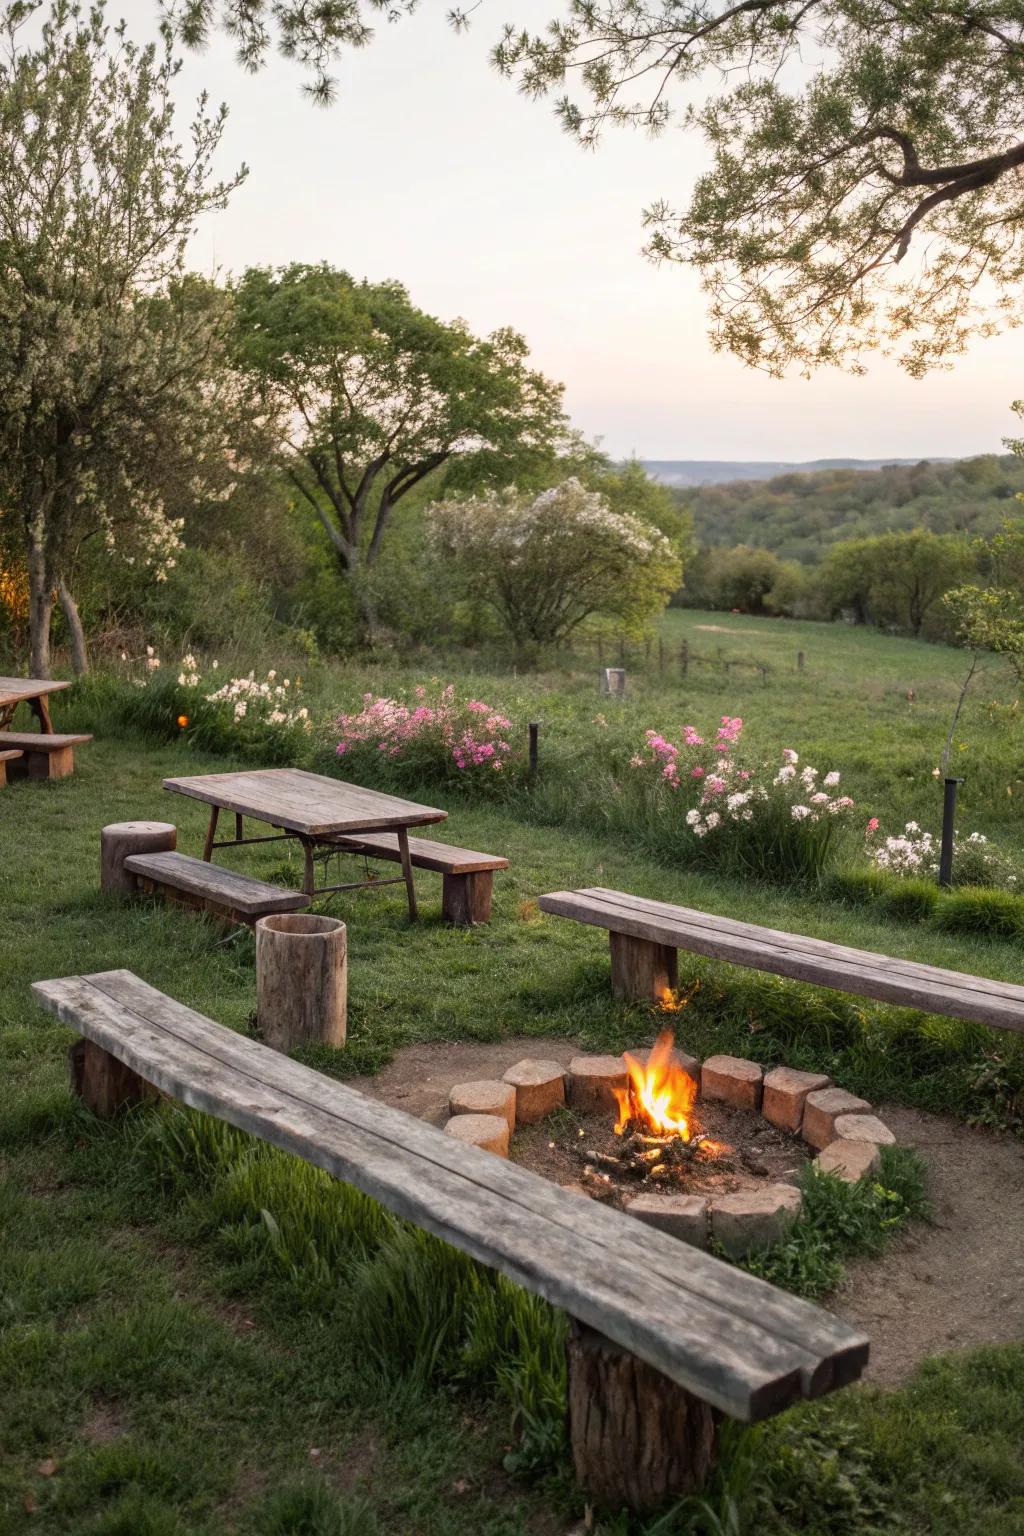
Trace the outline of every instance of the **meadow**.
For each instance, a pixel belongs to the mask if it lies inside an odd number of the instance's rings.
[[[581,1515],[557,1444],[543,1438],[557,1418],[557,1363],[525,1359],[524,1343],[557,1341],[557,1319],[531,1312],[517,1317],[516,1368],[503,1386],[466,1350],[426,1370],[414,1326],[389,1290],[393,1332],[367,1329],[366,1301],[383,1281],[380,1249],[354,1257],[337,1227],[358,1215],[321,1180],[179,1114],[142,1112],[101,1127],[81,1113],[66,1087],[67,1031],[34,1009],[27,992],[33,979],[122,966],[234,1029],[254,1028],[253,938],[146,900],[115,906],[98,893],[98,830],[109,821],[147,817],[176,820],[183,850],[199,850],[204,810],[161,792],[163,776],[235,767],[230,739],[202,744],[165,711],[171,697],[101,676],[60,698],[57,722],[96,730],[70,781],[13,786],[0,796],[4,880],[0,978],[0,1530],[124,1536],[371,1536],[375,1532],[555,1536]],[[326,720],[370,692],[390,693],[438,678],[541,728],[539,775],[484,797],[450,787],[448,836],[510,857],[488,929],[455,931],[440,925],[438,889],[421,875],[422,923],[410,930],[401,898],[387,890],[337,898],[330,909],[350,925],[350,1043],[313,1063],[340,1076],[371,1073],[410,1042],[565,1036],[592,1050],[647,1043],[663,1023],[653,1010],[613,1003],[602,935],[537,914],[539,892],[597,883],[994,977],[1021,979],[1019,939],[893,918],[837,888],[740,879],[676,862],[658,840],[660,823],[609,815],[609,786],[649,729],[742,715],[760,753],[791,746],[823,770],[838,767],[862,817],[937,826],[936,767],[965,662],[961,652],[842,628],[670,611],[662,622],[663,659],[684,641],[715,665],[692,662],[685,678],[636,650],[625,700],[598,695],[594,657],[559,655],[539,674],[521,675],[487,657],[302,664],[302,695],[317,725],[301,737],[306,765],[343,773]],[[1013,1345],[930,1361],[898,1392],[859,1388],[728,1439],[721,1469],[709,1493],[648,1524],[645,1534],[969,1532],[1005,1536],[1024,1528],[1024,1349]],[[683,964],[678,1035],[699,1056],[716,1049],[820,1069],[863,1094],[1022,1133],[1024,1055],[1009,1037],[691,959]],[[1020,857],[1024,738],[1012,688],[993,670],[967,701],[954,748],[964,775],[962,829],[981,831]],[[432,1276],[436,1295],[469,1282],[436,1251],[410,1253],[408,1273]],[[298,867],[276,848],[246,851],[245,868],[294,882]],[[811,1240],[769,1273],[814,1293]],[[873,1241],[868,1212],[852,1208],[848,1252]],[[864,860],[860,821],[841,850],[846,864]],[[608,1536],[635,1529],[610,1516],[593,1527]],[[766,662],[762,674],[723,661]]]

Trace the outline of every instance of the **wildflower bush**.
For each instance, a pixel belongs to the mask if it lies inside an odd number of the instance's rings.
[[[715,865],[720,870],[774,879],[819,878],[833,859],[839,837],[855,805],[852,797],[837,793],[841,775],[835,769],[823,775],[811,765],[800,766],[799,754],[790,747],[783,750],[781,764],[746,761],[737,753],[743,729],[742,718],[724,715],[711,740],[691,725],[684,725],[676,742],[653,730],[646,731],[644,745],[630,760],[630,768],[649,797],[653,791],[669,824],[665,829],[674,849],[688,861]]]
[[[868,856],[875,869],[900,877],[936,877],[939,869],[939,839],[914,821],[909,821],[900,834],[886,836],[876,845],[868,845]],[[991,844],[985,835],[975,831],[965,836],[954,833],[952,874],[953,884],[960,886],[985,886],[1013,890],[1020,884],[1019,873],[1014,863]],[[876,818],[868,824],[868,836],[872,836],[879,826]]]
[[[266,764],[295,764],[308,758],[313,723],[309,708],[301,702],[300,679],[280,678],[275,668],[259,679],[253,670],[243,675],[223,677],[218,660],[211,661],[205,676],[195,655],[187,653],[177,665],[164,665],[152,645],[135,657],[122,652],[119,673],[90,673],[75,686],[75,720],[108,731],[113,727],[134,731],[151,740],[183,739],[198,749],[235,755]]]
[[[453,684],[434,684],[432,693],[424,684],[416,686],[410,700],[364,693],[360,711],[338,716],[336,724],[340,737],[335,750],[346,774],[364,781],[381,781],[401,784],[448,783],[489,792],[518,778],[522,753],[511,744],[512,720],[484,701],[474,698],[459,700]]]

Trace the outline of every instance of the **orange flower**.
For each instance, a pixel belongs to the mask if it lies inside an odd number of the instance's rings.
[[[179,728],[184,729],[189,725],[189,717],[184,714],[177,716],[177,724]]]

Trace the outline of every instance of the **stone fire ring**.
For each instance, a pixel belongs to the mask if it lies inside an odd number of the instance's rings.
[[[758,1113],[774,1126],[799,1135],[816,1151],[815,1166],[852,1184],[879,1169],[881,1146],[895,1144],[895,1138],[866,1101],[834,1086],[830,1077],[779,1066],[766,1072],[759,1063],[727,1055],[715,1055],[702,1062],[676,1049],[675,1062],[698,1083],[700,1097]],[[534,1123],[564,1104],[584,1113],[618,1111],[614,1090],[628,1086],[623,1056],[581,1055],[572,1059],[567,1070],[557,1061],[527,1058],[512,1065],[502,1079],[460,1083],[451,1089],[446,1134],[507,1158],[510,1135],[517,1125]],[[787,1183],[768,1183],[755,1189],[714,1196],[650,1193],[639,1194],[625,1205],[626,1212],[692,1245],[705,1249],[713,1239],[732,1258],[783,1238],[801,1210],[801,1190]],[[630,1053],[644,1061],[648,1052]]]

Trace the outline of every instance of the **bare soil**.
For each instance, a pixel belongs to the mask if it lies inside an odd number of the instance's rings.
[[[928,1355],[1024,1339],[1024,1145],[1010,1137],[967,1127],[954,1120],[896,1106],[879,1106],[879,1113],[901,1143],[916,1148],[927,1158],[934,1223],[915,1223],[881,1258],[852,1263],[842,1288],[829,1302],[830,1309],[863,1326],[872,1339],[868,1378],[881,1386],[899,1386]],[[508,1067],[525,1056],[555,1060],[565,1066],[581,1047],[565,1039],[513,1038],[500,1042],[445,1042],[407,1046],[377,1076],[351,1080],[360,1090],[439,1126],[446,1121],[448,1093],[455,1083],[502,1077]],[[559,1183],[574,1182],[568,1166],[553,1171]],[[535,1139],[552,1140],[539,1126]]]
[[[1024,1339],[1024,1144],[1010,1137],[970,1128],[954,1120],[896,1106],[882,1106],[878,1112],[902,1144],[917,1148],[927,1160],[934,1224],[915,1223],[879,1259],[851,1264],[845,1283],[829,1304],[833,1311],[862,1325],[872,1341],[867,1378],[882,1386],[897,1386],[907,1379],[921,1360],[935,1354]]]

